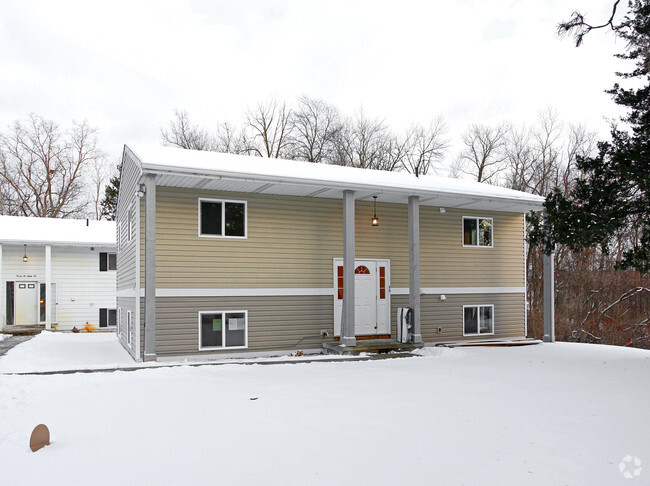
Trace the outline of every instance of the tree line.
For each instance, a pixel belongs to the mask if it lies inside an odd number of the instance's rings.
[[[385,120],[368,116],[362,107],[350,116],[345,116],[333,105],[323,100],[303,95],[292,104],[274,99],[258,103],[244,113],[241,124],[236,125],[226,122],[219,122],[213,134],[191,122],[189,114],[182,110],[175,110],[173,120],[160,132],[163,144],[187,149],[202,150],[348,166],[388,171],[403,170],[419,176],[438,170],[449,144],[447,137],[448,129],[442,117],[436,117],[425,125],[415,123],[402,133],[397,133],[389,127]]]

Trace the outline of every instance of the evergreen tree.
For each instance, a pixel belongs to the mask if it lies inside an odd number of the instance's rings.
[[[564,197],[557,189],[548,196],[545,203],[546,216],[544,221],[535,220],[530,237],[531,244],[543,244],[547,253],[551,252],[557,243],[567,245],[573,250],[598,246],[606,253],[610,251],[616,235],[634,229],[636,237],[628,238],[620,264],[621,268],[633,268],[645,274],[650,271],[650,48],[650,0],[630,0],[628,13],[622,23],[611,28],[627,43],[626,51],[616,57],[635,61],[636,68],[628,73],[616,73],[624,79],[634,80],[637,87],[625,88],[616,83],[609,92],[617,104],[628,108],[628,113],[622,119],[625,130],[613,125],[611,132],[611,141],[598,143],[598,156],[578,159],[578,168],[582,174],[568,197]]]
[[[101,202],[102,212],[101,216],[107,220],[112,221],[116,219],[116,213],[120,182],[121,167],[121,162],[117,167],[118,175],[111,178],[109,183],[105,189],[105,195]]]

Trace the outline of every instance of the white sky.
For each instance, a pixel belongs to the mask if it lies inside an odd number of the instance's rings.
[[[349,115],[362,105],[367,114],[384,118],[397,131],[416,121],[426,123],[438,114],[446,119],[454,145],[470,123],[494,123],[505,120],[531,124],[542,109],[552,106],[566,122],[584,122],[604,139],[609,131],[602,116],[615,117],[619,111],[605,92],[615,81],[614,70],[626,70],[625,64],[611,56],[625,47],[604,31],[591,33],[577,50],[570,39],[557,39],[554,26],[577,8],[595,22],[610,18],[611,0],[494,0],[424,1],[332,0],[324,1],[288,0],[273,2],[262,0],[51,1],[11,0],[0,3],[0,128],[33,112],[66,126],[73,120],[86,119],[100,130],[100,144],[114,163],[119,157],[123,143],[160,143],[160,129],[171,120],[174,107],[187,110],[194,121],[210,129],[219,121],[239,122],[247,107],[272,96],[290,101],[302,94],[323,98]]]

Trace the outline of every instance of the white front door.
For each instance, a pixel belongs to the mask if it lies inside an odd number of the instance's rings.
[[[376,262],[364,262],[356,266],[355,271],[355,335],[368,335],[377,334],[377,295],[376,266]]]
[[[355,336],[390,335],[390,297],[389,293],[390,271],[390,260],[356,259],[355,264]],[[342,315],[343,283],[343,259],[334,259],[334,336],[340,336]]]
[[[38,313],[39,309],[38,292],[39,290],[37,282],[15,282],[15,325],[32,325],[38,323]]]

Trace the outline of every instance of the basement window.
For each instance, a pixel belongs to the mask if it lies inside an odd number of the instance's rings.
[[[244,201],[238,201],[207,199],[200,198],[199,201],[199,236],[210,237],[237,238],[247,238],[247,203]]]
[[[493,220],[492,218],[469,217],[465,216],[462,218],[463,228],[463,246],[468,247],[492,247]]]
[[[470,306],[463,306],[463,336],[481,335],[488,334],[494,334],[494,324],[493,320],[494,310],[494,305],[474,305]]]
[[[247,348],[247,334],[248,328],[247,315],[247,311],[209,311],[205,312],[199,312],[199,350],[213,349],[236,348]]]

